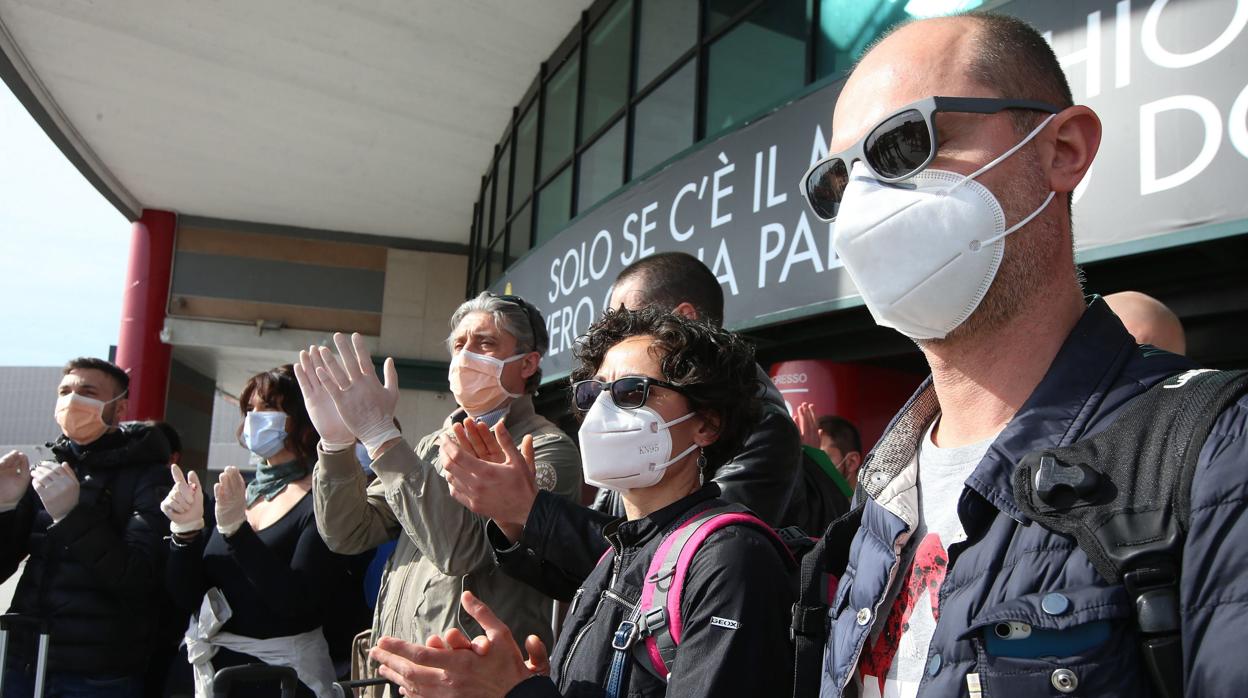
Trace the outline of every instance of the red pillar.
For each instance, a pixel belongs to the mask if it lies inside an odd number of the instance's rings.
[[[167,310],[176,225],[176,216],[173,212],[145,209],[140,219],[134,223],[122,310],[122,320],[115,362],[130,375],[129,407],[126,418],[134,420],[163,419],[170,371],[171,346],[162,342],[160,336]]]

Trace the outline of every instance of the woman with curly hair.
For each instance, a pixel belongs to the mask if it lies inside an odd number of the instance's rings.
[[[386,677],[420,696],[664,696],[671,697],[788,695],[792,660],[787,624],[793,596],[790,555],[764,524],[717,499],[718,487],[709,479],[745,436],[757,408],[758,389],[752,348],[733,333],[668,312],[612,310],[589,329],[576,350],[580,365],[572,374],[573,407],[582,419],[579,433],[585,482],[621,492],[627,515],[603,529],[611,547],[576,593],[546,673],[545,647],[528,637],[529,662],[525,661],[505,626],[477,598],[465,593],[462,605],[486,629],[486,636],[470,642],[456,629],[421,645],[386,638],[372,651]],[[729,511],[735,524],[716,527],[694,547],[675,548],[713,513]],[[495,439],[513,462],[521,459],[504,428],[495,428]],[[694,551],[675,575],[664,562],[675,550]],[[652,603],[657,589],[669,598],[665,604]]]
[[[161,506],[171,522],[171,548],[166,570],[167,587],[176,604],[195,614],[186,635],[188,659],[194,667],[197,698],[209,697],[214,670],[243,664],[262,663],[295,667],[300,683],[299,696],[331,696],[335,674],[322,628],[331,596],[348,570],[348,558],[332,553],[318,535],[313,511],[312,472],[319,437],[310,420],[290,364],[250,377],[240,396],[240,442],[258,458],[255,477],[248,484],[234,465],[225,469],[214,488],[215,527],[205,526],[204,494],[196,473],[185,477],[177,465],[171,466],[175,486]],[[262,682],[239,687],[229,695],[276,696],[277,683]]]

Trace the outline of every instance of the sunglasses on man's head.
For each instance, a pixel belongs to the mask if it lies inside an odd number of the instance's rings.
[[[659,386],[684,394],[682,387],[661,380],[642,376],[627,376],[608,382],[591,379],[579,381],[572,385],[574,407],[581,412],[588,412],[604,390],[608,391],[615,405],[624,409],[636,409],[646,404],[651,386]]]
[[[835,220],[854,163],[862,162],[874,177],[881,182],[894,183],[912,177],[927,167],[936,155],[937,143],[934,115],[938,112],[993,114],[1009,109],[1033,110],[1053,114],[1062,110],[1048,103],[1026,100],[933,96],[905,106],[884,119],[848,149],[829,156],[815,163],[802,178],[800,186],[803,195],[815,214],[824,221]]]

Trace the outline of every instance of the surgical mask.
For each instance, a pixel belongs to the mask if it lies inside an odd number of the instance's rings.
[[[500,406],[506,398],[519,398],[523,395],[509,392],[503,387],[501,378],[505,365],[524,358],[527,354],[519,354],[503,360],[461,349],[452,359],[448,376],[451,390],[458,404],[466,410],[468,414],[475,417],[486,413]]]
[[[694,411],[666,423],[654,409],[644,406],[633,409],[624,409],[617,406],[605,391],[597,399],[585,416],[579,431],[579,437],[584,479],[587,484],[610,490],[621,491],[650,487],[658,483],[669,466],[679,461],[699,447],[693,443],[675,457],[671,457],[672,444],[670,428],[693,417]]]
[[[1052,119],[1051,115],[1015,146],[969,176],[930,168],[899,184],[886,184],[874,179],[860,162],[854,165],[835,224],[832,244],[878,325],[893,328],[913,339],[940,339],[963,323],[979,306],[995,278],[1003,258],[1005,236],[1023,227],[1048,206],[1055,195],[1053,191],[1035,211],[1007,229],[1003,209],[991,191],[975,180],[1030,142]]]
[[[109,426],[103,419],[102,414],[106,405],[123,397],[125,392],[108,401],[101,401],[71,392],[60,396],[57,401],[54,415],[57,423],[66,437],[77,444],[84,445],[94,442],[108,430]]]
[[[259,457],[266,460],[280,453],[283,449],[288,435],[285,429],[287,416],[284,412],[276,411],[250,411],[245,417],[242,435],[244,446]]]

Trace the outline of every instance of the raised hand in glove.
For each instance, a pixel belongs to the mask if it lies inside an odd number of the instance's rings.
[[[343,421],[317,373],[318,368],[324,369],[325,364],[318,346],[311,346],[308,350],[299,352],[299,360],[294,366],[294,371],[301,390],[308,414],[326,450],[334,451],[348,449],[354,442],[355,436]]]
[[[78,504],[80,491],[79,480],[71,467],[66,463],[41,465],[33,475],[33,487],[55,524],[60,521]]]
[[[336,358],[328,347],[318,347],[322,363],[316,367],[316,375],[335,406],[340,417],[353,436],[362,442],[372,457],[377,457],[380,446],[402,436],[393,422],[399,391],[397,372],[392,358],[387,358],[384,366],[385,384],[378,380],[370,354],[361,335],[354,333],[349,342],[345,335],[336,332],[333,339],[340,355]]]
[[[15,510],[30,484],[32,479],[27,455],[19,451],[13,450],[0,458],[0,512]]]
[[[232,536],[246,521],[246,484],[237,467],[229,465],[222,474],[214,487],[215,503],[215,511],[218,531],[225,536]]]
[[[203,529],[205,525],[204,518],[204,497],[202,488],[196,472],[191,470],[188,478],[177,464],[170,465],[174,485],[159,507],[171,522],[170,529],[174,534],[191,533]]]

